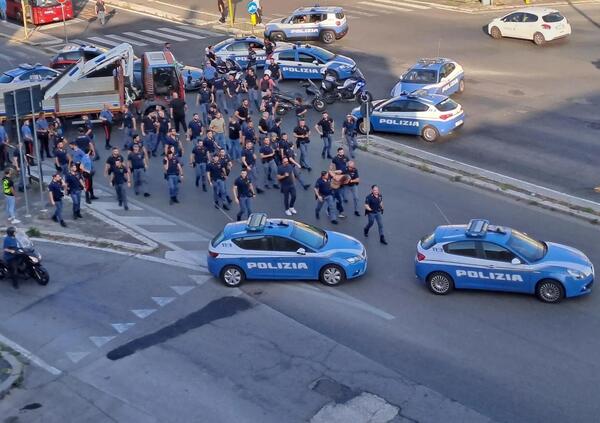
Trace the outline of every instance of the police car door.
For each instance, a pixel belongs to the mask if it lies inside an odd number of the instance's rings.
[[[306,52],[298,52],[298,59],[297,65],[299,69],[305,76],[305,78],[311,78],[309,79],[317,78],[321,78],[320,69],[322,65],[319,63],[321,63],[317,58],[310,54]]]
[[[389,101],[374,108],[371,117],[371,124],[374,130],[382,131],[395,132],[394,122],[395,120],[395,116],[402,110],[403,104],[403,100],[398,100],[394,101]]]
[[[260,234],[233,239],[232,242],[243,250],[243,255],[239,259],[243,269],[248,279],[271,279],[276,278],[277,274],[276,270],[278,263],[278,259],[277,254],[272,251],[271,237]]]
[[[286,25],[286,35],[289,39],[296,40],[305,40],[311,37],[311,33],[318,33],[318,29],[315,24],[310,22],[310,15],[304,14],[301,13],[292,17],[289,25]]]
[[[489,270],[484,259],[480,241],[470,240],[462,241],[452,242],[444,245],[443,249],[446,254],[445,260],[446,264],[439,270],[444,270],[452,277],[457,288],[488,289],[496,289],[488,283],[489,279],[484,276]]]
[[[455,72],[456,66],[452,63],[448,63],[442,66],[440,73],[440,90],[442,94],[448,96],[457,91],[459,86],[458,73],[459,72]]]
[[[295,79],[299,77],[302,78],[301,74],[298,73],[296,65],[296,49],[288,49],[274,54],[276,55],[276,61],[279,65],[284,79]]]
[[[311,257],[313,252],[295,240],[281,236],[273,236],[273,247],[278,256],[278,268],[277,272],[286,279],[312,279],[316,273],[315,268],[316,268],[315,259]]]
[[[499,290],[510,291],[529,292],[530,271],[529,265],[524,262],[512,252],[502,246],[489,242],[483,242],[483,250],[487,268],[490,279],[489,284]]]
[[[265,65],[266,57],[266,53],[262,44],[257,42],[250,42],[248,46],[252,47],[256,54],[257,66],[263,66]]]
[[[226,50],[228,54],[222,59],[224,60],[232,54],[234,55],[237,63],[243,68],[247,67],[248,59],[247,61],[249,43],[244,41],[238,41],[228,46]]]

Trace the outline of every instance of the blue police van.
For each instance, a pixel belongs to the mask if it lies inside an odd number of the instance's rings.
[[[282,19],[273,20],[265,25],[264,36],[274,41],[294,41],[319,40],[326,44],[330,44],[339,39],[343,38],[348,33],[348,24],[344,13],[342,7],[327,7],[316,6],[312,7],[304,7],[296,9],[291,15]]]
[[[327,231],[305,223],[286,219],[269,219],[265,213],[255,213],[246,221],[227,224],[223,230],[209,243],[208,254],[208,269],[214,276],[219,278],[226,286],[235,287],[247,280],[320,280],[324,285],[335,286],[349,279],[357,278],[365,273],[367,268],[367,257],[366,250],[361,242],[347,235],[332,231]]]
[[[342,55],[335,54],[327,50],[320,47],[308,44],[299,44],[289,45],[275,48],[272,58],[279,64],[283,79],[323,79],[324,69],[337,74],[338,79],[342,80],[351,76],[356,69],[356,64],[353,59]]]
[[[426,142],[434,142],[441,136],[448,135],[463,125],[465,116],[464,112],[461,106],[446,96],[417,91],[410,94],[405,94],[389,99],[371,102],[372,110],[369,117],[371,131],[405,134],[421,136]],[[365,113],[365,107],[358,107],[352,110],[352,114],[357,120],[359,133],[366,134]]]
[[[432,94],[440,94],[449,96],[455,93],[463,93],[465,88],[464,73],[462,66],[455,61],[447,58],[437,58],[433,59],[420,59],[406,72],[401,76],[399,81],[394,87],[391,92],[391,96],[393,97],[406,93],[410,93],[419,90]]]
[[[424,237],[418,242],[415,263],[416,276],[436,295],[446,295],[454,289],[470,289],[500,291],[534,294],[542,301],[548,303],[556,303],[565,297],[574,297],[590,293],[594,282],[594,266],[586,255],[577,249],[560,244],[535,240],[526,234],[512,228],[490,225],[487,220],[473,219],[466,225],[447,225],[437,227],[434,232]]]

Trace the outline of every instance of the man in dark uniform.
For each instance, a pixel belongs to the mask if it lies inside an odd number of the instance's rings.
[[[226,153],[224,149],[219,149],[217,153],[219,158],[219,162],[223,170],[225,176],[224,183],[224,190],[226,199],[229,205],[233,202],[229,194],[229,190],[228,183],[229,177],[233,163],[229,157]]]
[[[305,118],[308,112],[309,108],[309,106],[303,103],[303,101],[302,97],[296,97],[295,102],[295,113],[298,120],[299,121]]]
[[[278,65],[272,57],[268,66],[268,69],[271,73],[271,78],[275,84],[279,83],[282,79],[282,75],[279,64]]]
[[[335,206],[335,202],[332,187],[331,189],[331,184],[329,172],[325,171],[321,171],[321,176],[315,183],[314,189],[317,200],[317,205],[315,211],[316,220],[320,218],[320,212],[323,206],[326,204],[327,210],[331,223],[336,224],[338,223],[337,218],[337,210]]]
[[[154,158],[158,147],[158,122],[156,116],[157,116],[155,110],[146,116],[142,121],[141,130],[144,144],[151,153]]]
[[[133,149],[128,156],[128,160],[129,172],[132,177],[135,195],[138,195],[143,189],[144,197],[148,197],[151,195],[145,190],[146,183],[145,178],[145,174],[149,164],[147,156],[141,149],[139,145],[133,144]]]
[[[82,218],[80,210],[81,200],[81,193],[85,186],[83,177],[79,171],[76,164],[72,164],[69,172],[66,176],[65,180],[67,188],[67,194],[72,198],[72,203],[73,219]]]
[[[85,153],[95,157],[95,147],[92,138],[85,132],[87,132],[85,127],[80,127],[78,131],[80,133],[75,140],[76,145]]]
[[[238,95],[239,89],[239,84],[234,75],[230,74],[225,84],[225,88],[226,98],[228,102],[227,110],[235,111],[238,107],[239,101]]]
[[[212,88],[214,97],[214,101],[222,111],[228,114],[226,99],[225,87],[226,79],[224,76],[219,76],[214,79]]]
[[[242,125],[241,138],[242,145],[246,145],[249,142],[253,142],[251,143],[256,144],[258,140],[257,137],[256,130],[254,126],[254,122],[250,119],[249,119],[246,125],[247,126]]]
[[[170,113],[173,120],[176,131],[178,133],[181,126],[183,132],[187,132],[186,119],[186,114],[188,107],[184,99],[179,98],[178,92],[173,92],[172,96],[172,100],[170,102]]]
[[[190,156],[190,164],[195,170],[196,177],[195,180],[195,186],[198,187],[201,180],[202,182],[202,188],[205,193],[207,191],[206,184],[206,178],[207,166],[210,159],[210,155],[208,151],[204,145],[204,142],[199,138],[196,145],[193,149]]]
[[[214,155],[211,162],[207,166],[207,171],[208,181],[213,190],[214,202],[215,208],[220,208],[220,201],[224,210],[230,210],[226,203],[225,182],[224,184],[225,178],[224,170],[219,161],[219,157],[216,155]]]
[[[63,206],[62,199],[64,196],[64,191],[65,185],[59,172],[53,175],[52,180],[49,184],[48,187],[50,203],[55,207],[55,211],[52,218],[55,222],[59,222],[62,227],[66,227],[67,226],[62,216],[62,212]]]
[[[239,177],[234,181],[233,192],[235,202],[240,206],[239,213],[238,211],[236,218],[238,222],[245,213],[248,218],[252,212],[251,207],[251,201],[254,196],[254,189],[252,183],[249,178],[246,170],[242,169]]]
[[[163,167],[166,177],[168,183],[170,199],[170,204],[179,203],[178,198],[179,184],[183,179],[183,169],[179,160],[176,155],[171,152],[167,152]]]
[[[177,157],[182,157],[184,153],[183,145],[179,139],[175,128],[171,128],[164,142],[165,154],[170,146],[174,147]]]
[[[117,197],[119,206],[123,206],[125,210],[129,210],[128,206],[127,197],[126,185],[131,187],[131,182],[128,170],[124,164],[122,158],[118,158],[115,160],[115,164],[112,170],[112,180],[111,182],[115,190]]]
[[[242,153],[241,164],[248,172],[248,176],[253,183],[257,182],[258,177],[256,169],[256,156],[254,150],[254,144],[250,141],[245,142],[245,147]],[[256,190],[259,194],[265,192],[261,189],[256,186]]]
[[[275,149],[271,145],[270,139],[266,138],[263,143],[263,145],[259,150],[260,155],[261,159],[261,163],[263,182],[265,189],[269,189],[268,182],[270,177],[273,182],[273,188],[279,188],[279,185],[275,183],[275,180],[277,172],[277,166],[275,162]]]
[[[206,136],[203,141],[204,146],[208,151],[211,156],[216,155],[218,148],[218,147],[214,134],[211,130],[208,130]]]
[[[192,120],[189,122],[188,127],[187,140],[192,142],[196,141],[202,137],[204,127],[201,121],[199,113],[194,113]]]
[[[294,207],[296,199],[295,179],[293,166],[290,163],[287,157],[283,157],[282,163],[278,168],[277,175],[277,179],[281,188],[281,191],[284,197],[284,206],[286,215],[291,216],[297,213],[296,209]]]
[[[336,156],[332,158],[332,163],[334,164],[336,171],[342,174],[346,174],[347,168],[347,164],[349,160],[345,153],[344,149],[340,146],[337,150]],[[348,203],[347,196],[348,196],[347,191],[347,187],[344,185],[339,188],[338,193],[338,197],[340,197],[335,199],[342,202],[342,198],[344,203]]]
[[[353,160],[355,157],[355,150],[357,147],[356,134],[357,136],[356,120],[352,114],[348,114],[342,125],[342,135],[345,139],[348,145],[350,156]]]
[[[238,160],[241,158],[242,148],[240,141],[241,133],[241,126],[238,120],[233,116],[229,117],[228,129],[228,133],[229,141],[228,145],[230,150],[229,153],[232,160]]]
[[[59,141],[55,150],[54,151],[55,164],[56,170],[61,172],[65,176],[69,174],[69,165],[70,159],[63,141]]]
[[[298,125],[294,130],[294,134],[296,138],[296,145],[300,151],[300,163],[302,167],[306,169],[310,172],[312,169],[308,162],[308,145],[310,142],[310,129],[306,125],[304,118],[301,118]]]
[[[116,161],[119,160],[123,163],[123,157],[120,153],[120,151],[118,147],[113,147],[112,152],[112,154],[107,158],[105,162],[104,173],[105,177],[109,178],[110,181],[111,179],[111,175],[114,168],[116,164]]]
[[[350,178],[347,185],[345,189],[349,191],[352,195],[354,207],[354,212],[355,216],[360,216],[358,208],[358,186],[360,182],[359,172],[355,166],[355,162],[350,160],[347,164],[346,173]]]
[[[321,154],[322,158],[332,159],[331,152],[332,140],[332,136],[335,130],[334,125],[333,119],[329,116],[327,112],[322,112],[322,118],[315,126],[316,131],[318,132],[322,139],[323,143],[322,153]]]
[[[246,127],[250,113],[249,108],[249,101],[246,99],[244,99],[241,104],[234,113],[236,117],[240,122],[241,123],[242,131]]]
[[[202,82],[197,94],[196,103],[199,107],[202,116],[203,122],[206,127],[210,121],[208,115],[208,111],[209,107],[214,101],[214,96],[212,90],[208,86],[207,82]]]
[[[120,129],[124,129],[126,137],[128,138],[132,137],[137,128],[137,123],[135,118],[132,112],[125,106],[123,106],[122,111],[122,125]]]
[[[301,166],[296,159],[296,155],[294,147],[290,142],[286,144],[287,147],[283,151],[283,157],[288,159],[289,163],[293,166],[293,171],[295,177],[305,190],[309,190],[310,184],[308,184],[303,180],[301,172]]]
[[[374,222],[377,222],[378,229],[380,237],[380,242],[387,246],[387,242],[384,236],[383,229],[383,224],[382,217],[384,209],[382,196],[377,185],[373,185],[371,188],[371,193],[365,198],[365,212],[368,217],[368,222],[364,229],[364,234],[367,238],[370,229]]]

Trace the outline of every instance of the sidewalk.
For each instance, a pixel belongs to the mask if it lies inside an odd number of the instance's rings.
[[[1,344],[0,345],[0,400],[6,396],[10,392],[11,388],[17,384],[22,375],[23,370],[23,366],[12,351],[8,351],[8,348]]]
[[[28,37],[26,37],[23,26],[8,22],[0,21],[0,37],[7,39],[11,42],[23,43],[36,46],[43,45],[53,45],[62,43],[64,40],[38,30],[34,27],[28,27]]]

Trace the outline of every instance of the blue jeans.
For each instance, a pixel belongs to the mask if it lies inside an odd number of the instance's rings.
[[[355,211],[359,211],[358,204],[359,206],[358,189],[358,185],[349,185],[344,188],[351,193],[353,199],[354,209]]]
[[[199,183],[201,180],[204,187],[206,183],[206,171],[207,163],[196,163],[195,166],[195,172],[196,178],[195,183],[197,187]]]
[[[72,200],[72,204],[73,214],[76,215],[80,213],[81,195],[81,190],[76,190],[78,191],[73,191],[69,194]]]
[[[54,218],[60,222],[63,220],[62,214],[63,206],[62,200],[57,200],[59,201],[55,201],[55,211],[53,215],[53,219]]]
[[[221,90],[218,90],[216,94],[215,101],[219,109],[224,112],[228,112],[227,104],[226,101],[226,97],[225,93]]]
[[[215,133],[215,138],[217,143],[222,149],[226,149],[226,144],[225,137],[224,133]]]
[[[258,181],[258,177],[256,167],[257,163],[255,163],[248,171],[248,177],[250,181],[254,184],[256,184]]]
[[[128,206],[127,197],[126,184],[115,184],[114,188],[118,199],[119,203],[122,203],[123,207],[127,208]]]
[[[172,174],[171,175],[167,175],[167,179],[169,190],[169,194],[170,198],[174,198],[178,195],[180,179],[178,175]]]
[[[263,184],[266,188],[269,184],[268,176],[270,172],[272,180],[273,185],[277,184],[277,167],[274,159],[273,159],[266,163],[261,163],[262,172],[263,180]]]
[[[246,214],[248,218],[252,212],[251,209],[251,197],[240,196],[239,199],[239,203],[240,209],[237,215],[237,221],[241,220],[242,216]]]
[[[325,204],[326,204],[328,213],[331,221],[336,220],[337,218],[337,211],[335,205],[335,201],[333,195],[329,195],[327,196],[323,196],[323,201],[317,201],[317,206],[315,210],[316,215],[318,215]]]
[[[368,223],[364,229],[367,233],[376,220],[377,223],[378,229],[378,231],[380,236],[383,236],[383,227],[384,229],[382,218],[382,214],[379,212],[372,212],[367,214],[368,218]]]
[[[302,177],[302,173],[300,168],[294,166],[293,170],[295,178],[296,178],[299,183],[303,186],[307,185]]]
[[[229,110],[232,115],[239,106],[239,99],[237,94],[236,94],[231,97],[227,96],[226,95],[227,103],[227,110]]]
[[[5,195],[6,205],[6,212],[9,220],[10,219],[14,219],[15,217],[15,202],[16,204],[15,196],[11,195]]]
[[[350,155],[351,158],[355,158],[355,156],[354,152],[357,147],[356,135],[351,135],[345,134],[345,139],[348,145],[348,148]]]
[[[132,175],[133,177],[133,183],[134,191],[136,195],[139,194],[146,181],[145,180],[145,169],[143,168],[139,168],[137,169],[133,169]]]
[[[258,89],[249,89],[248,94],[248,96],[251,104],[253,101],[256,107],[257,111],[260,111],[260,103],[261,97]]]
[[[209,104],[207,103],[200,103],[199,106],[199,112],[202,122],[207,126],[209,122],[208,121],[208,108]]]
[[[218,179],[211,182],[213,182],[213,193],[214,201],[217,205],[220,201],[225,204],[226,198],[225,185],[225,181],[222,179]]]
[[[232,160],[238,160],[241,158],[242,148],[239,139],[229,139],[230,147],[230,153],[229,153]]]
[[[157,148],[157,134],[155,133],[147,133],[143,139],[143,142],[150,152],[156,152]]]
[[[328,158],[331,158],[331,154],[332,138],[331,134],[327,134],[329,135],[324,135],[321,137],[323,142],[323,146],[321,154],[324,158],[326,154]]]
[[[302,167],[309,168],[311,167],[309,163],[308,162],[308,143],[300,143],[300,148],[299,146],[300,152],[300,163]]]

